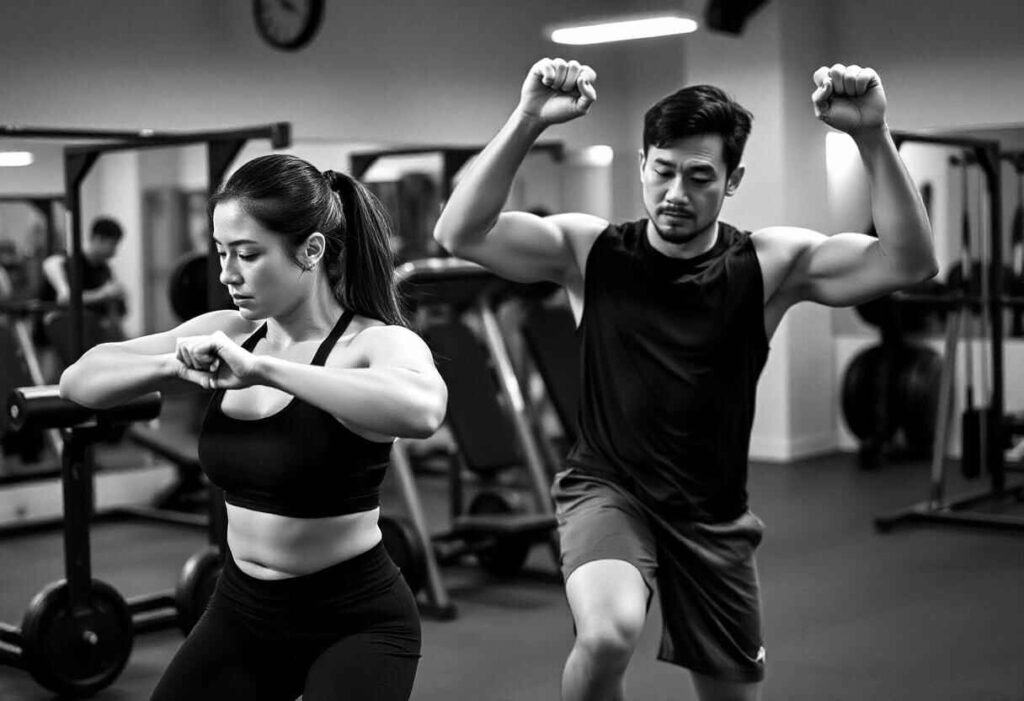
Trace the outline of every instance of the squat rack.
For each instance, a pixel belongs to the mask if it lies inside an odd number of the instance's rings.
[[[1024,299],[1009,296],[1004,288],[1001,201],[1000,147],[998,141],[894,131],[892,135],[897,148],[908,142],[930,144],[959,148],[981,168],[988,197],[989,257],[983,271],[983,284],[980,295],[963,294],[939,296],[898,293],[896,298],[906,303],[938,305],[956,313],[947,323],[946,354],[941,383],[937,427],[933,452],[929,498],[891,515],[875,517],[875,526],[882,533],[899,526],[922,523],[979,527],[998,530],[1024,532],[1024,517],[982,511],[979,507],[1013,499],[1024,500],[1024,484],[1008,486],[1006,480],[1007,466],[1002,448],[1006,427],[1004,400],[1004,334],[1003,313],[1005,309],[1024,308]],[[991,335],[988,347],[992,381],[988,410],[993,434],[987,437],[998,447],[984,456],[990,479],[989,487],[979,492],[950,499],[945,495],[945,455],[948,436],[948,418],[952,411],[956,371],[955,352],[958,341],[961,316],[972,308],[980,308]]]

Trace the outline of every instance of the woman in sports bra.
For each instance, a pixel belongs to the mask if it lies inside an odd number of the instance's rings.
[[[200,433],[199,452],[204,471],[225,493],[228,523],[224,568],[207,610],[178,652],[152,694],[154,700],[247,699],[408,699],[420,655],[420,624],[415,599],[383,547],[378,526],[379,489],[395,437],[427,437],[437,429],[446,411],[447,392],[425,343],[404,324],[394,280],[388,226],[378,202],[356,180],[287,155],[269,155],[245,163],[210,200],[214,241],[221,263],[221,279],[238,309],[208,312],[169,331],[91,349],[62,374],[61,396],[91,407],[107,407],[152,390],[169,391],[190,383],[214,391]]]

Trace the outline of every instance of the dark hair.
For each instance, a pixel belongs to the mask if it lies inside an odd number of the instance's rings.
[[[379,202],[366,188],[348,175],[328,170],[322,173],[306,160],[291,155],[275,154],[253,159],[240,167],[209,200],[210,216],[218,203],[236,200],[244,212],[255,219],[266,229],[280,235],[296,250],[312,232],[321,232],[326,239],[325,270],[336,298],[347,310],[391,324],[406,325],[395,283],[393,257],[389,243],[390,225],[386,214]]]
[[[703,134],[719,134],[724,142],[723,153],[728,176],[739,165],[745,145],[751,129],[752,114],[720,89],[710,85],[696,85],[681,89],[663,98],[645,113],[643,136],[643,150],[646,155],[650,146],[660,148],[678,139]]]
[[[99,217],[93,221],[89,236],[110,239],[118,241],[123,237],[123,229],[117,221],[109,217]]]

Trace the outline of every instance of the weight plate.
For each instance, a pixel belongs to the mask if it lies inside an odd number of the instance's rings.
[[[869,440],[883,442],[891,437],[895,428],[888,404],[891,391],[889,384],[890,367],[895,361],[894,353],[883,346],[872,346],[858,353],[848,365],[843,377],[841,389],[841,407],[843,416],[851,433],[862,441]]]
[[[175,600],[178,616],[179,627],[185,635],[189,633],[205,611],[212,596],[222,569],[222,560],[218,547],[210,545],[191,556],[184,565],[175,590]]]
[[[180,320],[185,321],[211,310],[207,297],[208,289],[208,267],[206,255],[201,253],[191,253],[182,258],[171,273],[168,289],[168,297],[173,311]]]
[[[59,694],[71,696],[89,696],[113,683],[126,666],[133,645],[133,629],[131,615],[124,598],[111,586],[99,580],[93,580],[86,604],[75,609],[71,605],[67,581],[61,580],[46,586],[31,602],[22,622],[23,652],[27,669],[41,685]]]

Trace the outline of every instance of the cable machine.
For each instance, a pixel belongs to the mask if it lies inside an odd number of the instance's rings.
[[[898,148],[907,143],[922,143],[963,149],[963,154],[954,165],[965,169],[968,164],[976,164],[982,173],[978,205],[980,264],[976,267],[967,255],[959,271],[963,284],[959,290],[942,295],[898,293],[899,303],[911,305],[930,305],[947,311],[944,364],[941,377],[928,498],[894,514],[876,517],[875,526],[882,533],[900,526],[923,523],[965,526],[1024,532],[1024,515],[998,513],[999,506],[1024,499],[1024,484],[1007,484],[1007,472],[1021,470],[1007,466],[1003,448],[1007,439],[1023,429],[1012,417],[1007,417],[1004,404],[1004,312],[1024,309],[1024,298],[1009,294],[1004,273],[1003,252],[1000,161],[1002,157],[997,141],[895,132],[892,136]],[[974,446],[963,446],[963,452],[977,447],[978,470],[988,473],[989,487],[976,493],[949,497],[946,492],[946,459],[955,394],[957,352],[964,329],[973,314],[978,314],[982,338],[981,365],[991,379],[988,405],[981,411],[976,425],[979,435]],[[965,177],[963,189],[965,196],[963,230],[966,245],[970,217],[966,214],[968,190]],[[978,284],[971,281],[975,266],[980,274]],[[973,368],[968,367],[968,378],[973,378]],[[965,420],[975,418],[965,411]],[[974,339],[966,339],[969,350]]]

